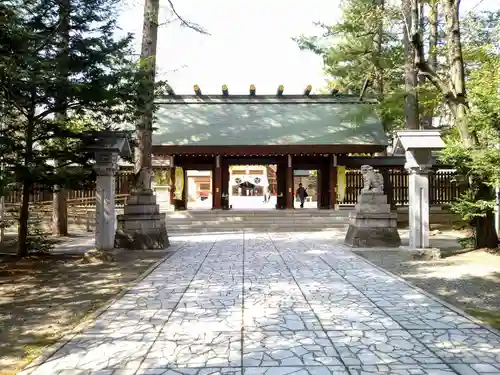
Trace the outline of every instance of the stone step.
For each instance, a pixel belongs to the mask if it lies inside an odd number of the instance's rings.
[[[348,227],[350,210],[344,210],[340,211],[328,210],[305,209],[303,210],[195,210],[166,212],[166,225],[170,234],[194,233],[214,233],[247,231],[266,232],[287,232],[308,231],[312,232],[334,230],[344,230]]]
[[[172,224],[168,222],[166,223],[167,227],[187,228],[188,227],[243,227],[264,227],[279,226],[302,227],[310,227],[333,226],[342,226],[350,224],[347,222],[313,223],[292,223],[280,222],[278,221],[273,223],[251,223],[235,222],[231,223],[225,222],[215,223],[217,222],[202,222],[179,224]]]
[[[202,217],[229,217],[234,216],[257,217],[268,217],[277,216],[282,217],[286,216],[317,217],[348,216],[350,212],[354,212],[354,210],[344,211],[339,212],[333,211],[329,212],[329,211],[324,212],[320,211],[306,212],[300,212],[288,211],[285,210],[281,211],[274,211],[265,213],[253,212],[244,212],[224,211],[214,212],[216,211],[208,212],[200,212],[178,211],[174,212],[170,211],[165,212],[166,216],[185,217],[199,216]]]
[[[222,223],[218,224],[212,223],[202,223],[190,225],[188,224],[172,225],[169,223],[167,223],[167,229],[174,230],[181,230],[201,228],[213,229],[215,230],[219,228],[241,229],[252,228],[259,228],[266,229],[282,227],[292,228],[298,230],[308,229],[333,228],[343,228],[348,226],[348,223],[328,223],[320,225],[300,223],[291,224],[289,223],[278,223],[262,224],[256,224],[250,225],[243,223]]]
[[[316,218],[299,218],[287,217],[281,218],[277,217],[263,218],[240,218],[236,217],[232,218],[226,217],[220,217],[218,218],[209,218],[205,219],[199,218],[166,218],[166,223],[177,224],[183,224],[204,222],[219,223],[223,222],[230,223],[260,223],[262,224],[278,222],[287,223],[303,223],[307,222],[312,223],[327,223],[346,222],[350,221],[348,217]]]
[[[296,226],[292,227],[288,226],[279,226],[270,228],[266,227],[257,227],[235,228],[229,227],[209,228],[205,227],[199,228],[189,228],[183,229],[175,228],[167,229],[170,236],[194,233],[211,233],[215,234],[220,233],[232,233],[245,231],[246,232],[309,232],[332,231],[340,231],[345,232],[347,226],[344,225],[340,226],[314,227],[300,227]]]

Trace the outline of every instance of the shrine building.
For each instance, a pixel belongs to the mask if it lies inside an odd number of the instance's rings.
[[[298,186],[294,186],[294,177],[299,171],[317,170],[317,206],[321,209],[332,209],[336,206],[337,165],[350,154],[372,154],[385,151],[388,145],[388,139],[381,122],[374,112],[374,100],[342,95],[309,95],[310,85],[303,95],[284,95],[281,85],[276,95],[255,95],[255,87],[251,87],[249,95],[228,95],[227,90],[221,95],[201,95],[201,91],[195,87],[196,95],[169,95],[158,100],[153,133],[153,155],[157,158],[168,158],[170,167],[182,167],[183,175],[176,177],[187,181],[187,170],[210,171],[212,209],[229,209],[228,196],[242,193],[241,188],[252,186],[252,193],[260,194],[274,184],[273,192],[277,197],[276,208],[285,209],[293,208],[294,193]],[[178,192],[175,204],[177,209],[186,209],[188,183],[184,182],[176,187],[184,191]],[[262,176],[243,166],[262,166],[273,165],[274,181],[268,181],[269,173],[262,171]],[[252,179],[245,178],[250,174]]]

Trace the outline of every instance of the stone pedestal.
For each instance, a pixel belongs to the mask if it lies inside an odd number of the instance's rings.
[[[425,168],[408,168],[409,172],[409,206],[409,244],[410,248],[415,248],[419,249],[424,248],[429,248],[429,233],[430,229],[429,222],[429,178],[428,180],[429,169]]]
[[[117,161],[118,159],[118,154],[110,151],[101,151],[96,153],[96,163],[93,167],[97,174],[96,185],[96,214],[95,237],[95,245],[97,250],[112,250],[114,247],[116,218],[115,207],[115,176],[118,169]]]
[[[369,192],[362,192],[358,197],[358,203],[356,204],[354,212],[350,212],[350,222],[344,243],[351,247],[400,247],[401,241],[397,228],[397,213],[391,213],[390,206],[387,202],[387,196],[380,192],[367,191]]]
[[[157,203],[161,212],[170,210],[171,206],[170,199],[170,195],[171,195],[169,186],[154,186],[154,190],[156,198]]]
[[[163,249],[169,246],[169,242],[165,220],[165,214],[161,214],[159,210],[159,206],[156,202],[156,197],[150,189],[134,192],[128,197],[127,202],[124,208],[124,214],[117,217],[118,222],[115,240],[115,247],[131,249]]]

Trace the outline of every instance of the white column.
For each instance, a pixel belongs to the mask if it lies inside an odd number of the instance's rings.
[[[119,155],[108,151],[96,152],[96,164],[93,166],[97,174],[96,185],[96,217],[95,240],[95,245],[97,250],[110,250],[114,248],[115,235],[116,229],[115,194],[115,176],[118,169],[117,160]]]
[[[409,171],[409,227],[409,244],[410,248],[429,248],[429,171],[428,169],[410,168]]]

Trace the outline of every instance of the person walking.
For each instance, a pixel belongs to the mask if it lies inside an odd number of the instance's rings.
[[[308,195],[305,188],[303,187],[302,183],[299,183],[299,187],[296,192],[296,196],[299,198],[300,202],[300,208],[304,208],[304,205],[305,199]]]

